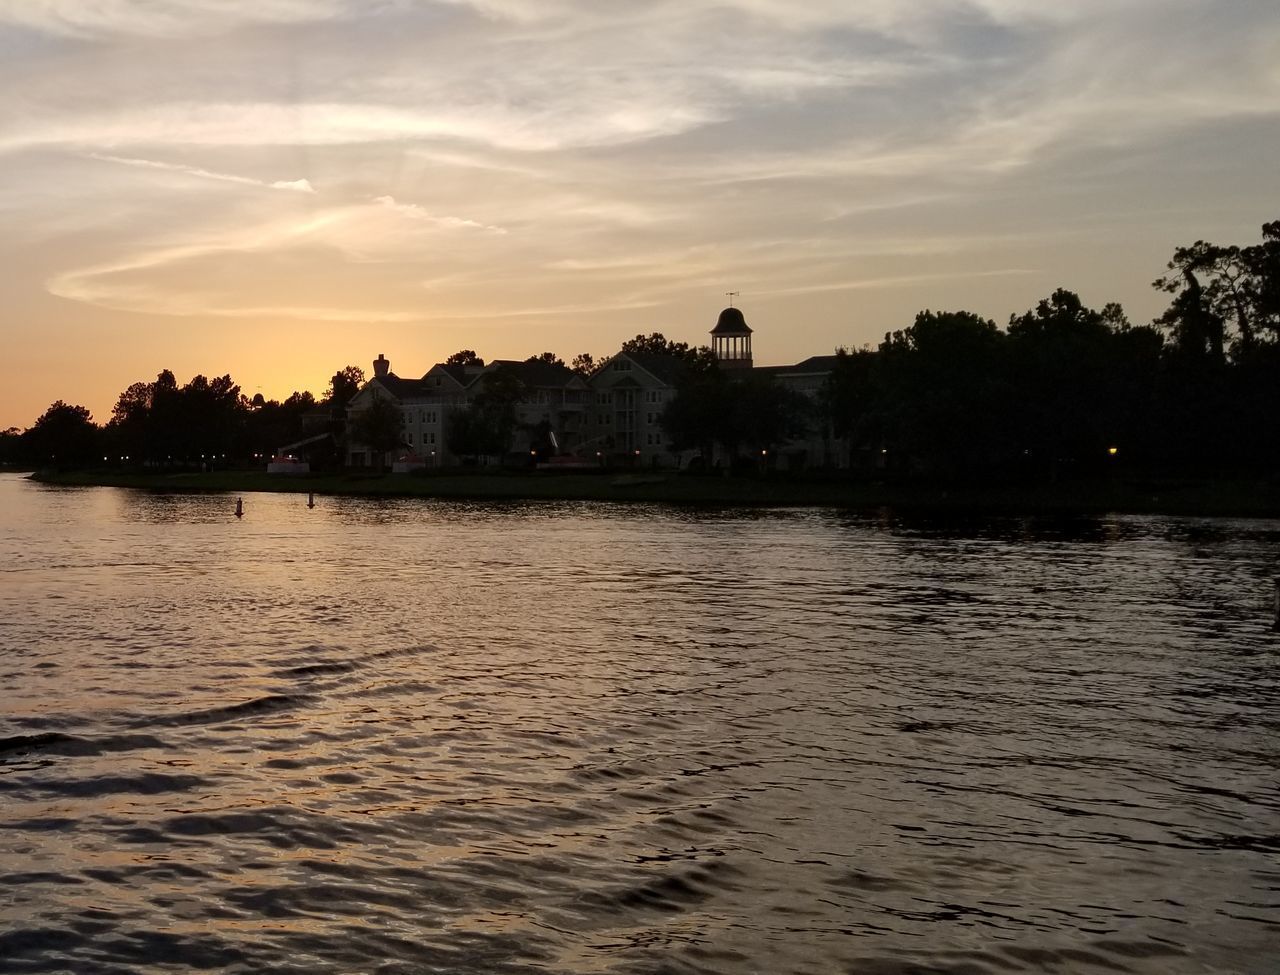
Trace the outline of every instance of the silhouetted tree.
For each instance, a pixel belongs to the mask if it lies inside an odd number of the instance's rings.
[[[502,457],[510,446],[514,430],[514,414],[499,404],[491,401],[486,403],[473,403],[450,413],[446,431],[446,444],[451,453],[459,457],[470,458],[478,461],[491,457]]]
[[[710,369],[688,375],[678,387],[676,396],[667,403],[659,417],[659,422],[673,450],[679,451],[697,449],[706,462],[710,461],[716,444],[733,421],[733,407],[728,394],[729,381],[719,369]]]
[[[538,355],[532,356],[525,360],[526,363],[539,363],[554,366],[565,366],[564,361],[554,353],[548,351]]]
[[[731,462],[744,447],[755,456],[762,450],[773,451],[778,445],[803,433],[811,408],[808,400],[802,395],[779,385],[770,378],[751,375],[733,375],[719,368],[717,360],[705,349],[687,349],[681,353],[685,366],[676,378],[677,393],[660,414],[659,422],[673,450],[697,449],[706,460],[718,444]]]
[[[182,448],[185,455],[206,457],[223,456],[230,454],[236,438],[242,406],[239,386],[227,374],[210,381],[202,375],[197,375],[181,388],[178,399]]]
[[[128,456],[140,462],[147,456],[150,438],[152,384],[135,382],[121,393],[112,411],[112,417],[106,426],[105,434],[109,451],[116,456]]]
[[[150,399],[147,417],[147,435],[143,455],[158,458],[184,460],[189,454],[183,436],[179,385],[172,371],[166,369],[161,372],[150,386]]]
[[[1060,288],[1029,312],[1011,318],[1008,331],[1018,428],[1024,444],[1051,478],[1056,478],[1064,464],[1099,464],[1117,438],[1119,397],[1112,366],[1114,323],[1125,320],[1115,305],[1108,316],[1086,307],[1075,293]]]
[[[721,440],[731,454],[736,454],[739,446],[748,448],[753,457],[763,450],[772,455],[780,444],[804,435],[813,411],[810,401],[802,394],[781,385],[770,378],[749,375],[737,380],[732,380],[727,390],[731,404],[730,423]]]
[[[622,344],[621,348],[622,352],[655,355],[664,355],[679,358],[688,358],[697,351],[685,342],[677,342],[666,339],[662,333],[654,332],[647,336],[643,335],[638,335]]]
[[[397,403],[388,396],[382,395],[376,387],[372,387],[373,393],[368,406],[354,413],[351,422],[351,434],[354,441],[369,448],[376,457],[379,470],[383,469],[384,455],[404,445],[403,432],[403,415]]]
[[[134,383],[120,394],[105,432],[107,447],[114,456],[129,456],[132,461],[177,462],[235,454],[240,447],[247,418],[252,411],[229,374],[210,380],[200,374],[180,388],[171,370],[163,370],[152,383]]]
[[[994,463],[1009,405],[1005,388],[1004,337],[992,321],[967,311],[947,312],[922,311],[909,328],[886,336],[880,347],[876,374],[882,451],[886,449],[891,463],[923,467],[930,471],[951,476],[971,476]]]
[[[324,398],[325,403],[339,410],[343,409],[363,386],[366,380],[365,373],[360,367],[349,365],[338,371],[332,378]]]
[[[242,411],[242,431],[239,441],[241,455],[247,457],[256,454],[270,456],[278,448],[304,439],[304,416],[316,409],[317,405],[312,393],[295,391],[284,401],[264,400],[256,408]]]
[[[474,351],[469,349],[463,349],[449,356],[445,361],[445,365],[456,366],[472,366],[483,367],[486,361]]]
[[[450,414],[446,442],[451,452],[461,457],[471,457],[478,460],[493,456],[502,457],[509,449],[513,438],[517,420],[517,405],[526,394],[527,390],[516,369],[504,363],[482,377],[480,388],[469,405]]]
[[[879,384],[880,354],[870,349],[849,350],[842,348],[837,350],[836,362],[822,390],[820,403],[835,436],[847,440],[855,452],[866,454],[879,450],[885,439],[884,403]]]
[[[1175,296],[1168,310],[1157,321],[1171,332],[1180,351],[1220,361],[1229,342],[1238,358],[1247,354],[1261,341],[1273,342],[1280,338],[1280,220],[1263,225],[1261,243],[1253,246],[1219,245],[1200,240],[1189,246],[1176,249],[1165,274],[1156,280],[1153,286]]]
[[[86,467],[100,457],[99,430],[86,408],[58,400],[49,407],[23,435],[29,456],[39,464],[65,468]]]
[[[25,464],[26,458],[22,437],[22,432],[16,426],[0,431],[0,465],[18,466]]]
[[[570,367],[574,372],[585,378],[591,375],[597,369],[597,363],[594,357],[591,353],[581,353],[572,360]]]

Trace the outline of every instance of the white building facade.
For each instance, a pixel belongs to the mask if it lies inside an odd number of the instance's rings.
[[[651,468],[686,467],[697,451],[675,452],[660,422],[664,408],[675,398],[682,361],[675,356],[619,351],[585,377],[559,363],[537,358],[524,361],[500,360],[487,364],[435,364],[419,379],[400,379],[381,353],[374,363],[374,375],[348,404],[346,464],[355,468],[395,463],[398,469],[453,467],[465,461],[450,450],[450,419],[474,404],[492,384],[515,378],[521,393],[515,404],[516,425],[505,460],[522,454],[531,462],[557,455],[585,463]],[[821,395],[838,357],[816,355],[791,366],[755,367],[751,347],[752,333],[741,310],[732,306],[722,311],[711,333],[711,347],[722,368],[732,377],[765,377],[804,396],[811,402],[813,419],[805,435],[779,447],[770,465],[786,469],[848,466],[848,446],[832,437],[821,407]],[[353,420],[378,397],[391,397],[402,416],[402,447],[381,459],[352,438]],[[732,458],[705,458],[706,462],[731,462]]]

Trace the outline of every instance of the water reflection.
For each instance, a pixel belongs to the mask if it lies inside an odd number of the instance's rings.
[[[736,512],[599,505],[465,505],[417,502],[248,495],[240,523],[231,496],[161,498],[120,491],[50,492],[0,477],[0,687],[0,884],[0,971],[94,970],[580,972],[1273,972],[1275,964],[1280,691],[1265,583],[1280,554],[1280,526],[1272,522],[871,518],[830,511]]]

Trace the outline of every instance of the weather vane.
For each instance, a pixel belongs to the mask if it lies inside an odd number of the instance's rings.
[[[730,291],[725,293],[729,299],[729,306],[734,308],[734,299],[741,293],[738,291]]]

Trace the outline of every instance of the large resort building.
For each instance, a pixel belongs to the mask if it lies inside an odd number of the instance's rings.
[[[685,467],[699,452],[674,451],[659,422],[663,411],[676,394],[682,360],[672,355],[619,351],[585,377],[559,362],[498,360],[483,364],[435,364],[419,380],[398,377],[382,354],[373,362],[374,375],[348,404],[346,462],[350,467],[381,466],[389,461],[398,470],[455,466],[475,456],[460,456],[451,449],[450,426],[459,411],[473,407],[496,382],[518,380],[520,393],[515,405],[515,431],[506,453],[530,455],[585,465],[620,464],[657,468]],[[814,356],[790,366],[754,366],[751,347],[752,332],[740,308],[724,308],[711,332],[711,348],[721,368],[735,375],[765,376],[816,401],[837,356]],[[815,419],[805,435],[782,446],[773,462],[782,467],[847,466],[848,450],[831,438],[824,422]],[[355,438],[356,418],[377,400],[391,398],[402,414],[402,447],[382,458]]]

